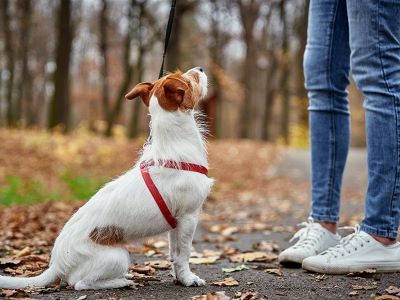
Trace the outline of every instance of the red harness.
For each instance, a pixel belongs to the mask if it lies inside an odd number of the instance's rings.
[[[151,161],[141,162],[140,167],[141,173],[146,185],[153,197],[161,212],[165,218],[172,228],[174,228],[177,226],[177,222],[175,218],[171,213],[162,196],[158,190],[151,177],[149,171],[149,167],[155,165],[154,160],[149,160]],[[207,168],[200,165],[183,162],[177,162],[169,160],[167,161],[160,161],[160,166],[173,169],[195,172],[203,174],[207,176],[208,172]]]

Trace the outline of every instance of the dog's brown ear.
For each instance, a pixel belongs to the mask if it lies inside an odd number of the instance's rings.
[[[160,106],[169,111],[177,110],[180,107],[187,109],[186,104],[188,97],[190,97],[189,92],[189,87],[187,83],[179,78],[169,77],[164,81],[162,86],[163,90],[162,93],[155,94],[159,101]]]
[[[125,95],[125,97],[127,100],[131,100],[137,97],[141,97],[146,106],[149,106],[150,97],[150,93],[154,85],[153,84],[153,83],[148,82],[144,82],[136,85],[129,93]]]

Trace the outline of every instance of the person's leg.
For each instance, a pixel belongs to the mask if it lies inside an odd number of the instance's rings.
[[[303,260],[302,267],[307,270],[329,274],[345,274],[351,272],[359,272],[366,269],[372,268],[379,272],[400,272],[400,242],[395,242],[399,223],[400,209],[400,62],[400,2],[385,0],[348,0],[347,5],[349,24],[352,73],[359,88],[363,91],[365,98],[368,162],[368,188],[366,198],[366,208],[365,217],[360,227],[356,227],[355,233],[344,238],[339,245],[332,247],[318,255],[309,257]]]
[[[308,37],[304,60],[305,85],[308,91],[309,102],[312,167],[312,209],[310,222],[302,224],[306,227],[301,229],[293,236],[298,239],[297,243],[280,253],[279,258],[280,263],[301,263],[306,258],[319,253],[339,243],[340,236],[335,234],[339,211],[339,200],[342,175],[347,155],[349,142],[349,116],[347,94],[350,52],[348,42],[348,27],[346,5],[345,0],[311,0],[309,11]]]
[[[336,223],[339,217],[340,196],[343,172],[349,147],[350,127],[350,120],[347,95],[348,78],[350,65],[350,50],[348,40],[348,25],[346,5],[346,0],[318,0],[310,2],[308,37],[304,60],[305,83],[308,91],[309,103],[309,114],[311,145],[312,191],[312,206],[311,217],[332,232],[336,232]]]
[[[361,224],[361,230],[374,236],[382,242],[387,243],[396,239],[400,215],[400,16],[400,2],[387,0],[364,0],[362,1],[348,1],[347,5],[349,17],[352,72],[357,85],[365,95],[366,124],[368,159],[368,188],[366,198],[366,204],[365,217]]]

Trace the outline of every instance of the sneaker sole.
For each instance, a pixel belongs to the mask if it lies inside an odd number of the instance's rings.
[[[375,272],[382,273],[389,273],[400,272],[400,263],[392,264],[394,263],[387,263],[387,265],[382,266],[381,264],[379,265],[370,264],[372,265],[354,266],[316,266],[311,264],[306,261],[302,262],[302,268],[308,271],[327,274],[341,275],[350,273],[355,272],[360,272],[364,271],[368,269],[373,269],[377,271]]]
[[[301,257],[288,255],[289,256],[284,255],[286,256],[279,256],[278,261],[282,264],[298,264],[300,268],[300,265],[301,267],[303,260],[306,259]]]

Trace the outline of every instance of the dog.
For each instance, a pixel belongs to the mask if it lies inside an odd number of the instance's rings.
[[[132,169],[104,186],[70,218],[55,241],[48,269],[38,276],[29,278],[0,276],[0,288],[24,288],[32,286],[45,287],[59,279],[78,290],[116,288],[132,285],[128,272],[130,258],[124,244],[165,232],[169,235],[169,254],[175,279],[185,286],[203,286],[206,282],[190,271],[189,260],[193,237],[203,203],[207,197],[213,184],[213,179],[205,176],[208,166],[206,144],[203,125],[197,123],[195,108],[199,101],[204,98],[207,92],[207,76],[199,66],[184,73],[180,72],[171,73],[152,83],[148,82],[139,83],[124,97],[129,100],[140,97],[148,108],[151,118],[151,142],[144,146],[139,160]],[[190,166],[196,166],[198,170],[192,170]]]

